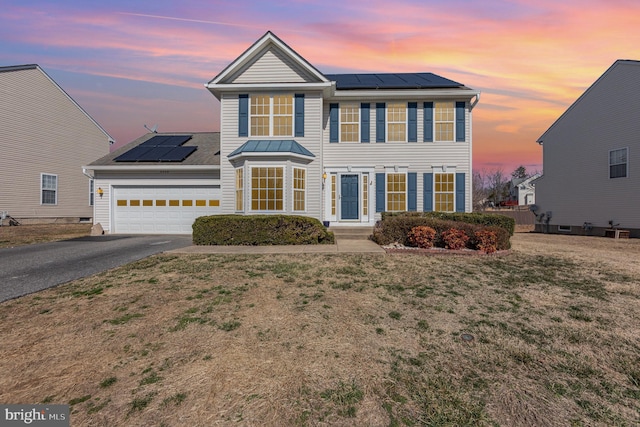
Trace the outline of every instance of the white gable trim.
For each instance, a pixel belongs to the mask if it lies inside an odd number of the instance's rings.
[[[227,78],[236,72],[236,71],[250,62],[270,44],[276,46],[286,54],[303,69],[316,78],[319,82],[328,83],[329,81],[324,75],[303,58],[270,31],[268,31],[265,35],[256,42],[212,80],[204,85],[209,89],[214,89],[219,85]]]

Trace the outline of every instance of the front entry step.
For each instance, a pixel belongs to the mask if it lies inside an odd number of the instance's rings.
[[[330,227],[329,230],[334,233],[336,239],[347,240],[368,240],[373,232],[373,227]]]

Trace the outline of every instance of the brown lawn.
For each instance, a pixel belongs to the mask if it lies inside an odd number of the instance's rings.
[[[0,304],[0,403],[71,403],[73,426],[207,426],[223,425],[314,426],[490,425],[513,426],[631,426],[640,423],[640,258],[640,240],[619,240],[520,233],[514,236],[512,253],[503,256],[441,257],[407,255],[160,255],[60,287]]]
[[[0,248],[12,247],[37,243],[43,243],[52,241],[70,239],[89,235],[92,225],[83,223],[65,224],[40,224],[13,226],[8,226],[5,219],[5,225],[0,227]]]

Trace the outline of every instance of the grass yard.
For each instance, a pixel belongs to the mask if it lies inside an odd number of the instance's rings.
[[[0,403],[71,403],[73,426],[203,426],[226,425],[309,426],[632,426],[640,424],[640,241],[527,234],[515,234],[511,253],[502,256],[454,257],[407,255],[160,255],[63,286],[0,304]]]
[[[40,224],[13,226],[6,225],[8,221],[5,220],[5,225],[0,227],[0,248],[12,247],[37,243],[43,243],[53,241],[62,240],[86,236],[90,234],[92,224],[81,223],[63,224]]]

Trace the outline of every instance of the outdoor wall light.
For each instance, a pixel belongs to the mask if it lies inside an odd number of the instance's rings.
[[[102,188],[99,187],[97,190],[97,192],[100,198],[102,198],[104,193],[104,190],[103,192]]]

